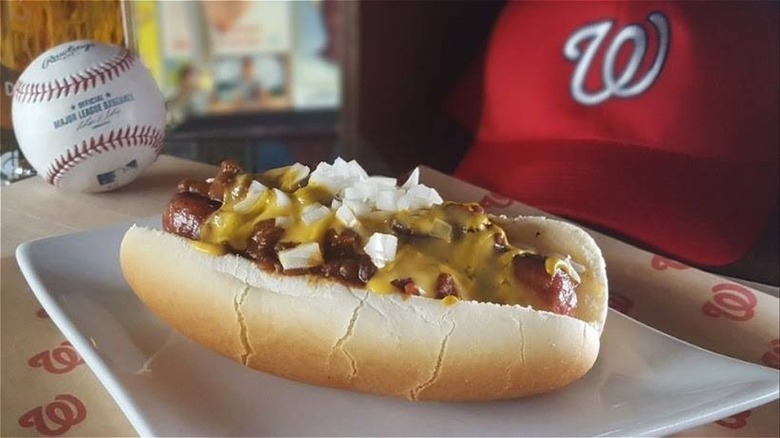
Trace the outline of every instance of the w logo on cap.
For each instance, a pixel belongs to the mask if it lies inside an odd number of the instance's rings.
[[[574,100],[584,105],[596,105],[605,101],[612,97],[621,98],[633,97],[642,94],[654,83],[662,69],[669,48],[670,32],[667,18],[661,12],[653,12],[646,19],[656,27],[658,41],[658,49],[651,67],[642,77],[636,78],[637,74],[647,52],[648,40],[647,33],[643,27],[637,24],[632,24],[625,27],[614,37],[606,50],[602,67],[602,89],[592,92],[585,89],[586,77],[596,54],[613,26],[613,21],[605,20],[590,24],[575,31],[567,40],[564,47],[564,55],[568,61],[577,62],[570,81],[570,92]],[[621,73],[616,72],[616,65],[618,54],[623,46],[629,41],[633,42],[633,51]],[[579,49],[582,42],[589,42],[583,51]]]

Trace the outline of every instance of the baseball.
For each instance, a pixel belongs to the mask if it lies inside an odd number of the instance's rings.
[[[129,183],[156,160],[163,143],[165,119],[163,97],[152,76],[135,55],[124,47],[109,45],[89,40],[80,40],[62,44],[50,49],[39,56],[24,70],[14,87],[12,109],[13,127],[21,149],[28,161],[47,182],[64,189],[85,192],[101,192],[115,189]]]

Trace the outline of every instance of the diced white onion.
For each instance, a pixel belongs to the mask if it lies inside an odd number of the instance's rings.
[[[284,270],[307,268],[317,266],[323,263],[323,259],[318,242],[303,243],[295,247],[279,251],[278,256],[280,262]]]
[[[398,210],[411,210],[430,207],[434,205],[441,204],[443,200],[435,190],[422,184],[410,188],[407,193],[400,198],[398,202]]]
[[[383,211],[395,211],[420,209],[443,203],[443,200],[435,190],[419,183],[419,169],[415,168],[401,187],[397,186],[398,182],[395,178],[380,176],[368,176],[364,169],[354,160],[347,162],[339,157],[334,160],[333,164],[321,163],[311,173],[309,177],[309,183],[318,185],[327,189],[335,196],[331,209],[335,211],[343,204],[348,205],[353,214],[359,218],[374,210]]]
[[[560,258],[570,267],[570,275],[573,280],[578,283],[581,283],[581,279],[579,274],[584,273],[587,269],[585,266],[573,261],[570,255],[565,257]]]
[[[267,187],[258,181],[253,180],[248,187],[245,197],[234,205],[234,211],[241,213],[247,213],[259,200],[264,192],[267,190]]]
[[[276,203],[277,207],[282,208],[287,207],[291,205],[291,201],[288,195],[282,191],[274,187],[273,192],[276,199]]]
[[[341,193],[343,189],[369,177],[364,169],[354,160],[347,162],[338,157],[332,165],[325,163],[320,163],[314,171],[310,175],[310,184],[315,184],[324,187],[334,194]]]
[[[366,200],[362,195],[361,191],[354,187],[346,187],[342,192],[342,200],[349,200],[364,201]]]
[[[399,199],[397,205],[398,211],[409,210],[413,210],[421,208],[428,206],[426,202],[421,198],[420,198],[406,194]]]
[[[397,183],[396,177],[394,178],[383,176],[371,176],[367,179],[369,183],[381,186],[396,187]]]
[[[289,226],[292,222],[292,218],[284,216],[279,216],[281,217],[277,217],[273,220],[275,221],[275,226],[282,227],[280,228],[285,228]]]
[[[373,264],[379,268],[383,267],[389,262],[393,261],[396,257],[397,243],[397,237],[391,234],[377,233],[373,233],[364,247],[364,251],[371,259]]]
[[[452,226],[449,224],[437,218],[435,218],[433,222],[433,228],[432,226],[431,236],[450,242],[452,234]]]
[[[419,168],[415,168],[401,187],[407,190],[419,184]]]
[[[350,208],[346,205],[342,205],[337,209],[335,214],[337,219],[339,219],[345,226],[350,227],[354,227],[358,223],[357,219],[355,215]]]
[[[301,219],[305,224],[309,225],[322,219],[330,215],[331,214],[331,210],[323,205],[317,203],[306,206],[302,211]]]
[[[376,197],[376,209],[383,211],[397,211],[398,207],[398,202],[402,195],[401,191],[392,189],[390,190],[384,190],[379,192]]]
[[[409,189],[407,193],[408,194],[415,197],[421,198],[428,201],[433,205],[442,203],[444,201],[437,192],[433,189],[423,184],[418,184]]]
[[[346,164],[349,170],[349,174],[359,179],[363,179],[368,178],[367,172],[358,164],[356,160],[353,159]]]
[[[294,186],[304,179],[310,175],[310,170],[308,166],[303,165],[299,163],[294,163],[288,170],[288,174],[290,177],[291,185]]]
[[[359,217],[366,214],[370,211],[370,206],[362,202],[353,200],[343,200],[343,204],[349,207],[354,214]]]

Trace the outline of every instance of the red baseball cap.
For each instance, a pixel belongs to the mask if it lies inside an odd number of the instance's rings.
[[[548,211],[618,232],[665,253],[695,264],[718,266],[732,263],[747,252],[759,236],[778,200],[778,163],[780,159],[780,86],[777,2],[508,2],[495,26],[484,61],[479,118],[475,143],[456,171],[456,176]],[[455,114],[468,119],[471,101],[454,99]],[[475,96],[460,89],[457,96]]]

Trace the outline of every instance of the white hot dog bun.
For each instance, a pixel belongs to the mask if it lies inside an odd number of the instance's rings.
[[[260,269],[251,261],[235,255],[214,256],[195,249],[189,240],[157,230],[135,227],[127,231],[121,246],[121,268],[131,288],[149,309],[188,338],[246,366],[278,376],[312,384],[419,400],[490,400],[520,397],[546,392],[567,385],[584,375],[594,364],[607,311],[607,282],[604,259],[592,238],[582,230],[567,223],[536,217],[492,218],[503,227],[510,242],[518,242],[543,254],[566,254],[584,268],[577,291],[579,305],[574,318],[515,305],[505,305],[461,300],[449,305],[435,299],[397,293],[379,294],[320,277],[282,275]]]

